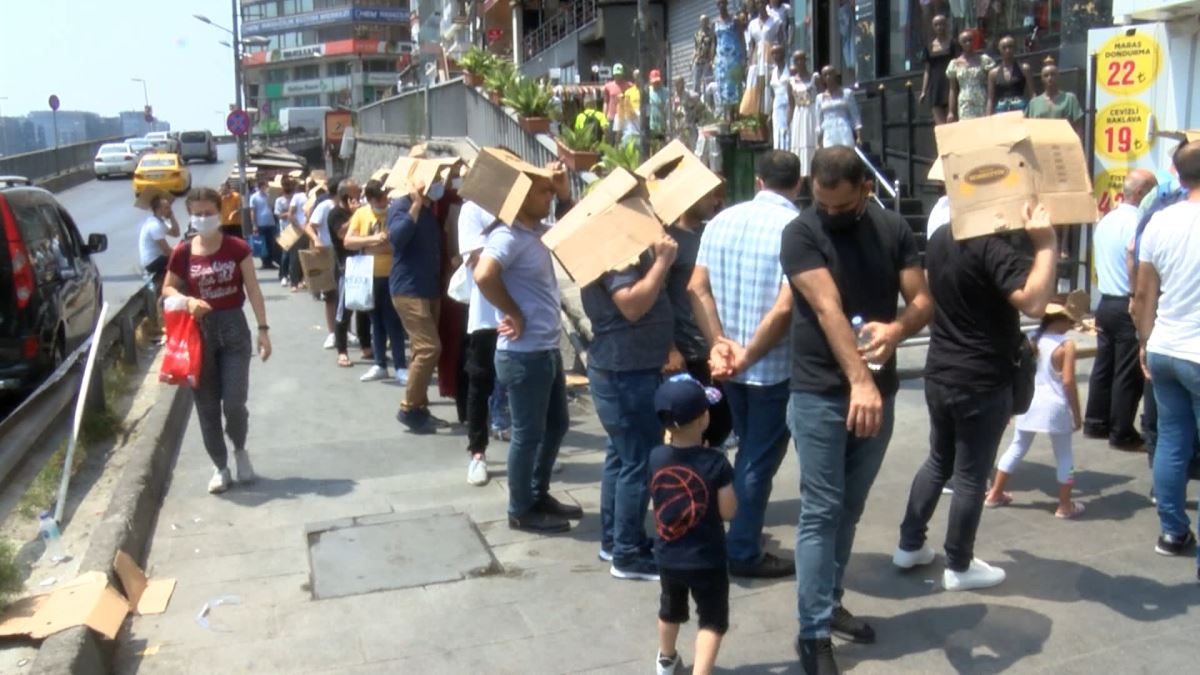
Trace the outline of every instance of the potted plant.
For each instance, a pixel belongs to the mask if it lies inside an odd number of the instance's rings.
[[[601,154],[601,159],[595,166],[596,172],[605,175],[618,168],[625,169],[631,173],[635,172],[642,162],[639,143],[636,137],[626,138],[619,146],[613,146],[606,143],[601,143],[597,146]]]
[[[765,135],[765,131],[760,119],[754,116],[740,116],[731,126],[731,131],[738,134],[741,140],[749,142],[762,142],[766,140]]]
[[[471,46],[457,62],[464,72],[464,81],[468,86],[477,87],[483,84],[485,76],[496,62],[496,57],[489,52],[477,46]]]
[[[500,104],[506,91],[516,79],[516,66],[511,62],[497,59],[484,75],[484,86],[487,91],[492,102],[498,105]]]
[[[600,143],[596,130],[587,125],[578,129],[571,125],[563,124],[559,135],[555,138],[558,150],[557,157],[570,169],[576,171],[586,171],[591,169],[600,159],[599,147]]]
[[[531,134],[548,133],[550,128],[551,91],[543,85],[535,80],[528,78],[516,78],[508,85],[502,103],[517,112],[519,124]]]

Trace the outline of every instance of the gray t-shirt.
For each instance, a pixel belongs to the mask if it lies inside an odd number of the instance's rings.
[[[668,296],[674,315],[674,344],[687,362],[708,360],[709,349],[695,319],[687,289],[696,261],[702,234],[675,226],[667,227],[667,232],[678,244],[677,256],[670,270],[666,287]]]
[[[622,315],[612,298],[612,294],[619,290],[633,285],[646,274],[653,262],[653,255],[646,251],[636,265],[614,272],[608,272],[581,290],[581,298],[584,309],[592,324],[593,340],[588,349],[588,365],[605,370],[628,371],[659,369],[664,365],[673,340],[673,312],[664,288],[658,295],[650,310],[636,322],[631,323]]]
[[[482,255],[495,259],[502,269],[501,278],[508,292],[523,314],[525,324],[524,331],[518,340],[512,341],[502,335],[497,339],[497,350],[519,352],[558,350],[561,327],[561,300],[550,251],[539,238],[550,228],[542,225],[534,232],[520,226],[509,226],[500,224],[488,234]]]

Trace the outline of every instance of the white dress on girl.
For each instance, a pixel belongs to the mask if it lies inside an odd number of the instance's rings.
[[[780,43],[784,34],[788,14],[790,14],[790,6],[783,4],[778,9],[769,7],[749,22],[746,31],[746,38],[749,60],[746,84],[748,90],[757,85],[760,77],[765,84],[769,84],[770,71],[772,67],[769,53],[772,46]],[[760,97],[760,113],[766,114],[770,111],[767,105],[767,96]]]
[[[1016,418],[1016,432],[1011,444],[999,461],[998,468],[1011,475],[1030,448],[1037,433],[1047,433],[1050,437],[1057,465],[1056,478],[1060,484],[1072,483],[1073,461],[1072,441],[1073,421],[1061,374],[1053,365],[1053,353],[1068,339],[1066,335],[1054,334],[1043,334],[1037,341],[1038,361],[1035,379],[1035,391],[1029,410]]]
[[[787,69],[773,65],[770,80],[770,94],[772,101],[771,107],[772,113],[771,119],[774,149],[787,151],[791,149],[789,112],[790,102],[789,98],[790,78]]]
[[[815,73],[812,81],[806,81],[802,77],[794,75],[789,78],[794,104],[789,132],[790,140],[790,150],[799,157],[801,165],[801,176],[811,176],[811,163],[818,146],[817,133],[817,117],[815,107],[816,96]]]

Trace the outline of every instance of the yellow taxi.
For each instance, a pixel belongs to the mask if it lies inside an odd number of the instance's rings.
[[[133,182],[133,189],[136,197],[145,188],[153,186],[169,191],[177,195],[185,194],[192,186],[190,170],[180,160],[179,156],[173,153],[151,153],[143,156],[139,162],[134,173]]]

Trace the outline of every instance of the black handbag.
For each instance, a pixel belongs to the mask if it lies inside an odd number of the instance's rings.
[[[1022,334],[1017,349],[1014,378],[1012,386],[1013,398],[1013,415],[1023,414],[1028,411],[1034,395],[1037,364],[1037,357],[1033,350],[1030,340]]]

